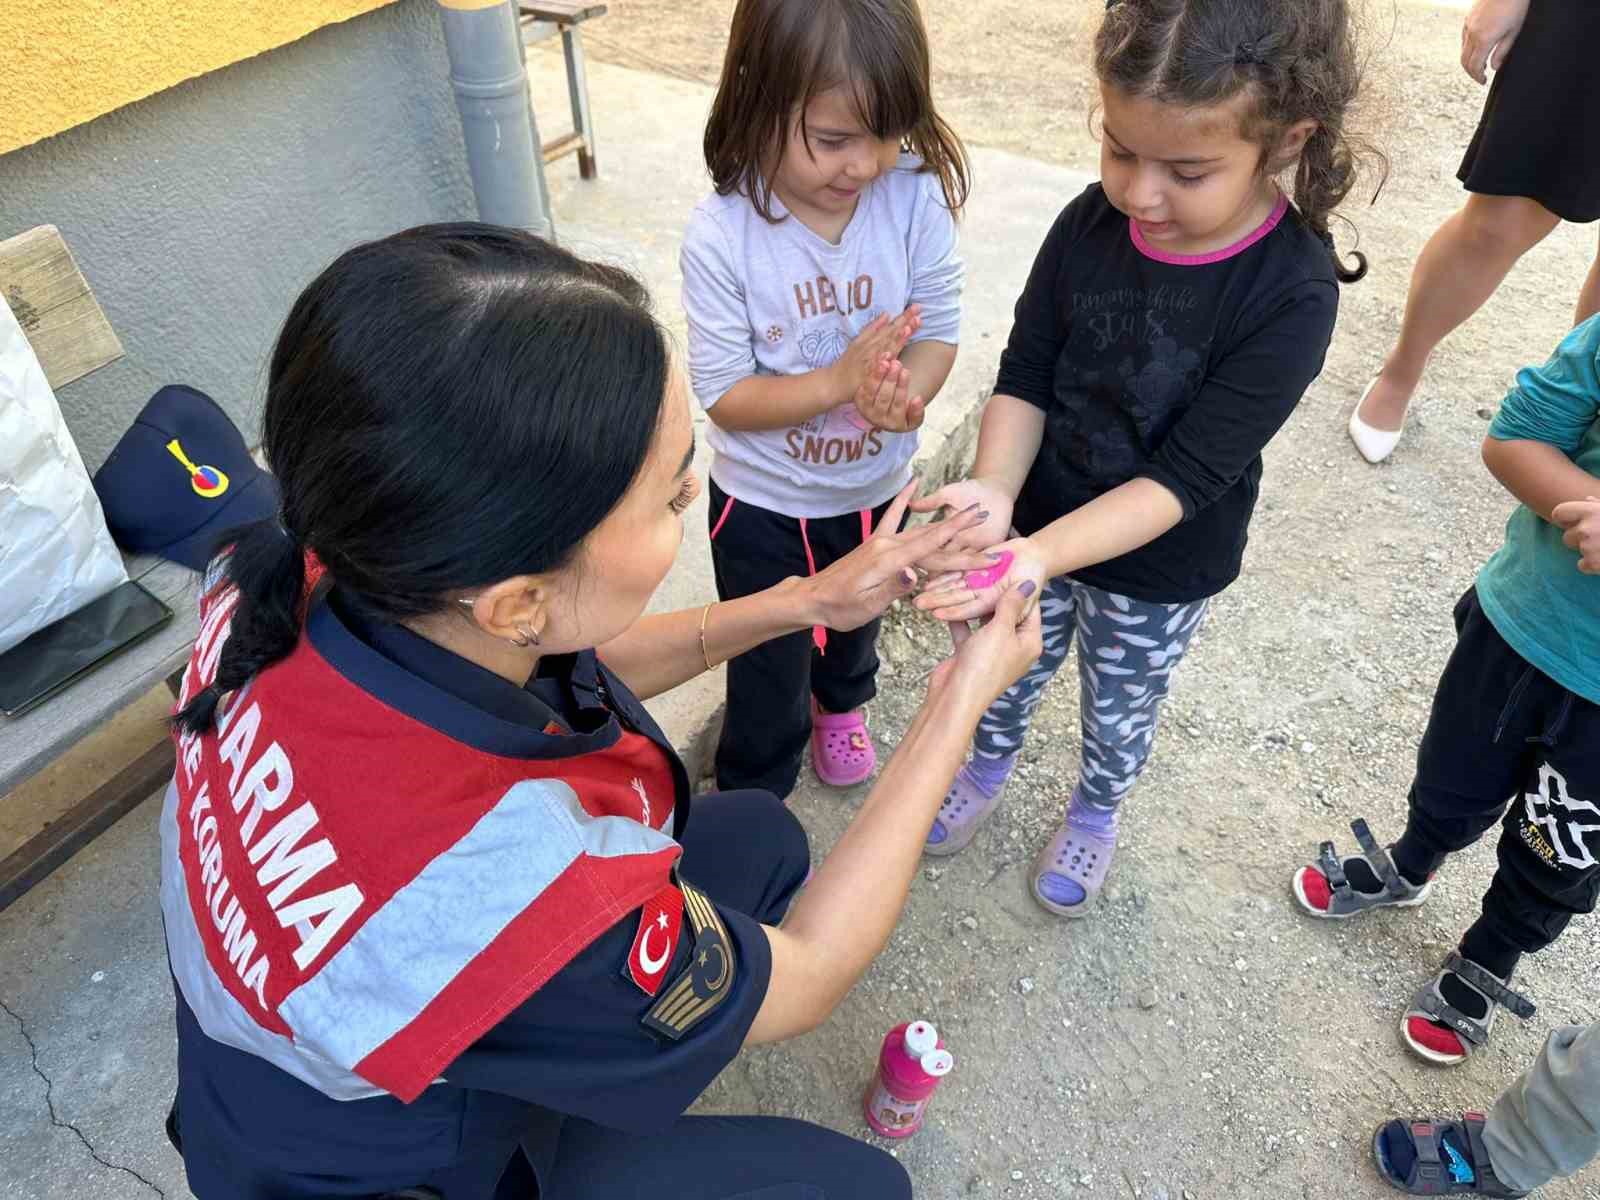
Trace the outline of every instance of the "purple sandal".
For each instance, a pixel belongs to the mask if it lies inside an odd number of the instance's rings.
[[[993,787],[986,787],[978,777],[970,760],[957,774],[928,833],[923,853],[930,856],[951,856],[963,850],[972,841],[981,825],[997,806],[1005,788],[1004,778]]]
[[[1086,915],[1105,882],[1115,851],[1119,809],[1100,810],[1084,803],[1075,795],[1068,808],[1067,819],[1035,860],[1030,889],[1036,901],[1048,911],[1063,917],[1078,918]]]

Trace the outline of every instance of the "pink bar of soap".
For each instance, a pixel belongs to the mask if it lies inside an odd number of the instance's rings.
[[[974,590],[982,590],[993,586],[1004,578],[1014,560],[1014,553],[1005,550],[994,565],[984,570],[968,572],[965,577],[967,585]]]

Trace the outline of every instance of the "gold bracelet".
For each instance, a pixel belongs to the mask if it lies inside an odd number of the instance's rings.
[[[710,602],[703,608],[699,626],[699,643],[705,668],[708,672],[714,669],[709,657],[706,640],[706,627],[709,614],[716,602]]]

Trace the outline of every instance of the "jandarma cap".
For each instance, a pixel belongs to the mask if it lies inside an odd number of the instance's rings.
[[[93,479],[114,541],[129,552],[151,553],[201,571],[231,529],[275,515],[280,500],[275,479],[254,462],[238,429],[212,398],[195,389],[173,383],[154,394]]]

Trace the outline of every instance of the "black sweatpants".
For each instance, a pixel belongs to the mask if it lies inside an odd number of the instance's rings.
[[[659,1135],[631,1135],[571,1117],[562,1126],[548,1200],[912,1200],[912,1187],[904,1169],[895,1158],[857,1139],[800,1120],[755,1116],[685,1116]],[[766,924],[778,925],[809,871],[806,834],[791,813],[769,795],[747,793],[697,797],[685,834],[680,872],[719,904],[745,913]],[[871,1067],[870,1057],[861,1064],[863,1079]]]
[[[1482,914],[1462,942],[1471,958],[1505,959],[1544,948],[1559,935],[1574,914],[1593,911],[1600,881],[1600,707],[1572,693],[1525,661],[1496,631],[1479,604],[1475,589],[1469,589],[1454,609],[1458,641],[1439,684],[1419,752],[1406,832],[1393,851],[1397,867],[1415,879],[1434,872],[1449,853],[1469,846],[1504,815],[1496,872],[1482,903]]]
[[[733,659],[728,665],[725,719],[715,759],[716,782],[721,790],[761,789],[785,799],[794,788],[811,731],[811,698],[830,713],[859,709],[876,695],[878,620],[853,631],[803,632],[771,640]],[[794,576],[804,577],[821,571],[862,544],[889,505],[869,511],[801,521],[730,497],[711,482],[709,513],[712,557],[719,599],[727,600],[759,592]]]

